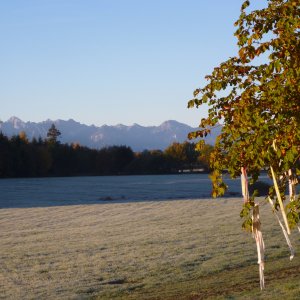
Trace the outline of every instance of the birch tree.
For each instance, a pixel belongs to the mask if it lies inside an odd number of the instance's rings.
[[[251,11],[250,1],[246,1],[242,4],[240,17],[235,23],[236,28],[235,35],[237,39],[238,53],[213,69],[212,73],[206,77],[208,84],[194,91],[194,98],[188,102],[188,107],[201,107],[204,103],[209,105],[208,117],[202,119],[198,130],[189,134],[190,139],[207,136],[215,126],[221,126],[222,130],[216,141],[215,149],[211,155],[210,159],[213,172],[211,176],[213,187],[212,195],[215,197],[223,195],[227,188],[223,180],[222,172],[227,169],[232,178],[241,176],[244,202],[241,214],[244,228],[252,232],[257,241],[261,278],[261,288],[264,288],[263,273],[263,257],[264,247],[260,229],[259,210],[259,203],[254,194],[249,196],[248,187],[248,176],[250,185],[257,180],[262,170],[266,170],[274,184],[270,189],[266,199],[270,204],[275,213],[280,212],[283,224],[279,220],[288,243],[291,229],[295,228],[299,222],[300,212],[300,197],[296,195],[295,186],[299,183],[300,169],[299,159],[300,153],[300,0],[269,0],[265,9]],[[202,146],[204,142],[200,140],[198,147]],[[291,253],[293,257],[293,250],[290,244]],[[288,188],[289,196],[285,195]]]

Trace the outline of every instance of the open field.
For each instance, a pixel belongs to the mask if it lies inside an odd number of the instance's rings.
[[[258,270],[255,243],[250,234],[242,231],[239,216],[241,205],[241,199],[193,200],[87,205],[42,208],[10,209],[0,209],[0,299],[176,299],[300,299],[300,257],[296,255],[293,261],[289,263],[289,253],[281,231],[268,206],[262,208],[263,231],[266,247],[266,291],[259,292]],[[291,240],[296,249],[300,250],[300,234],[294,230]]]

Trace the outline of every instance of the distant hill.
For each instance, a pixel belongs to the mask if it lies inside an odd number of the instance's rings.
[[[130,146],[134,151],[138,151],[156,149],[164,149],[174,142],[183,142],[187,140],[188,133],[197,129],[173,120],[166,121],[158,126],[151,126],[147,127],[136,124],[130,126],[126,126],[121,124],[113,126],[104,125],[99,127],[93,125],[89,126],[75,121],[73,119],[67,120],[47,120],[39,123],[31,122],[24,122],[16,117],[12,117],[8,120],[0,124],[0,130],[7,136],[17,135],[23,130],[29,139],[41,137],[45,138],[52,123],[60,130],[62,134],[60,140],[63,143],[75,143],[92,148],[102,148],[106,146],[117,145],[123,145]],[[220,132],[214,132],[206,138],[207,143],[214,144],[216,135]]]

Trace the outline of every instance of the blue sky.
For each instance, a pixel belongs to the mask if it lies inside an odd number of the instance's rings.
[[[0,79],[1,83],[0,96],[0,119],[4,121],[14,115],[25,121],[41,121],[47,119],[74,119],[82,123],[100,125],[130,124],[137,123],[143,125],[158,125],[166,120],[173,119],[196,127],[207,110],[187,109],[187,102],[192,96],[194,89],[205,84],[204,76],[220,63],[236,53],[236,41],[233,35],[235,29],[233,23],[238,18],[242,1],[238,0],[125,0],[10,0],[0,2]],[[253,1],[252,9],[261,8],[267,1]]]

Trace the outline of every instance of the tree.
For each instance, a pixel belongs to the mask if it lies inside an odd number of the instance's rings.
[[[53,123],[52,124],[47,133],[47,137],[49,142],[52,143],[57,143],[57,139],[61,134],[61,132],[57,129]]]
[[[10,141],[9,141],[8,137],[6,137],[0,130],[0,178],[7,177],[11,176],[13,172],[12,168],[13,164],[13,160]]]
[[[21,131],[19,134],[19,138],[26,143],[28,143],[29,142],[25,131]]]
[[[200,165],[200,167],[204,168],[205,171],[209,171],[210,169],[210,156],[214,149],[215,148],[211,145],[207,144],[205,146],[204,144],[198,152],[199,154],[197,160]]]
[[[243,227],[256,234],[256,240],[260,249],[259,256],[260,260],[261,289],[264,285],[263,276],[263,245],[260,230],[258,202],[254,195],[250,196],[248,192],[247,176],[251,176],[250,184],[256,181],[262,169],[266,169],[275,186],[270,188],[267,199],[275,210],[280,210],[285,224],[285,231],[290,234],[290,229],[296,226],[300,218],[300,197],[296,197],[295,186],[299,181],[300,169],[299,163],[300,149],[300,6],[299,0],[269,0],[267,8],[248,12],[250,1],[245,1],[242,5],[240,18],[235,22],[239,50],[236,56],[229,59],[216,67],[210,75],[206,76],[208,84],[202,88],[195,90],[193,99],[189,101],[188,107],[199,107],[205,103],[209,105],[208,117],[202,119],[198,131],[189,134],[189,138],[204,137],[216,126],[222,126],[221,134],[217,137],[215,148],[211,155],[211,159],[213,190],[213,197],[223,195],[227,187],[222,178],[222,171],[226,169],[233,178],[242,175],[243,183],[244,205],[241,214],[244,219]],[[288,186],[290,191],[289,201],[286,205],[285,190]],[[204,145],[202,140],[198,146]]]
[[[171,166],[169,162],[169,161],[161,150],[144,150],[144,151],[136,153],[135,152],[134,158],[126,168],[126,172],[130,174],[161,174],[170,173],[171,171]]]
[[[108,147],[103,148],[98,152],[97,159],[97,166],[98,172],[102,173],[103,174],[122,174],[125,170],[128,165],[134,160],[134,154],[131,148],[126,146],[110,146]]]
[[[174,143],[167,147],[164,152],[167,157],[171,159],[174,163],[175,167],[180,168],[193,168],[193,165],[196,163],[198,154],[196,150],[195,149],[195,144],[187,142],[182,143],[174,142]]]

